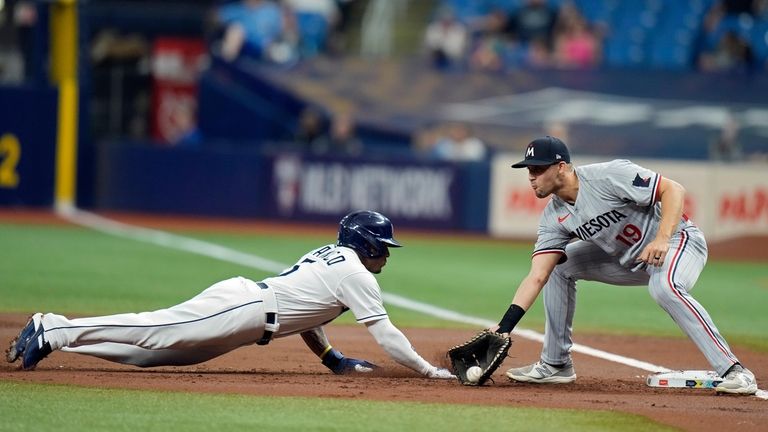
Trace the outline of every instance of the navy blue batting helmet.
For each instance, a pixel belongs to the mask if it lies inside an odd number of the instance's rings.
[[[377,258],[386,255],[387,251],[387,247],[401,247],[401,244],[393,238],[393,226],[390,220],[380,213],[373,211],[357,211],[349,214],[342,218],[339,229],[337,245],[351,248],[363,256],[370,258]]]

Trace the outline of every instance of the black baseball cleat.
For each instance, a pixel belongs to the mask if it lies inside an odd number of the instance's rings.
[[[41,327],[42,313],[34,313],[29,319],[19,334],[10,342],[10,346],[6,351],[6,360],[11,363],[15,362],[18,358],[22,356],[31,338],[35,333],[37,329]]]
[[[44,329],[40,319],[37,323],[38,325],[33,335],[28,339],[23,353],[22,364],[22,368],[25,370],[33,370],[40,361],[49,355],[52,351],[50,344],[45,340],[44,333]]]

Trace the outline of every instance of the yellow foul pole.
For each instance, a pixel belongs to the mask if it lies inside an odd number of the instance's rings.
[[[57,212],[64,212],[74,209],[76,192],[78,101],[78,26],[77,0],[57,0],[52,3],[50,12],[51,80],[59,88],[58,122],[55,187],[55,208]]]

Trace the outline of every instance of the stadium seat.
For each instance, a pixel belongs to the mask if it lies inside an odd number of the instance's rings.
[[[760,21],[753,27],[750,38],[750,43],[757,61],[763,65],[762,69],[766,70],[766,61],[768,61],[768,21]]]
[[[633,42],[627,39],[621,39],[615,38],[607,41],[604,47],[605,64],[609,67],[626,68],[639,68],[645,65],[646,58],[645,49],[641,43]]]
[[[441,0],[439,7],[447,7],[454,11],[455,15],[460,18],[463,22],[467,23],[477,18],[487,15],[491,10],[495,1],[496,0]]]
[[[687,70],[691,68],[693,59],[691,44],[679,43],[670,43],[669,39],[658,37],[650,44],[648,65],[654,68],[670,70]]]
[[[325,46],[328,35],[329,29],[328,23],[324,16],[316,13],[298,12],[296,15],[297,25],[299,29],[300,40],[299,45],[299,50],[301,57],[306,58],[312,57],[322,52]]]

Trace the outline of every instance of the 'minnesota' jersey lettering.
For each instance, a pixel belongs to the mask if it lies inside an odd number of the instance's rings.
[[[610,211],[591,219],[577,228],[571,233],[573,237],[577,237],[582,240],[587,240],[605,228],[609,228],[613,224],[627,218],[627,216],[617,210],[612,210]]]

